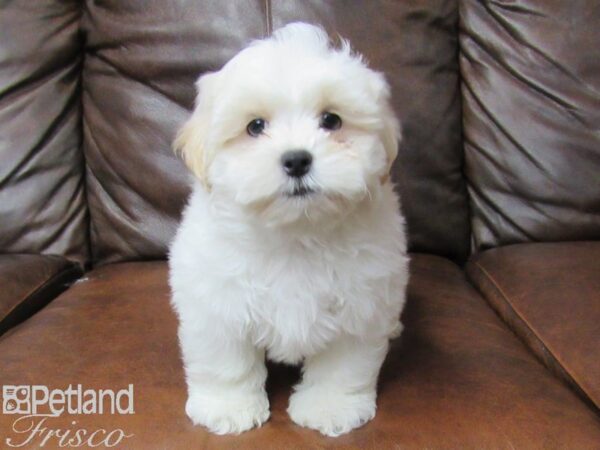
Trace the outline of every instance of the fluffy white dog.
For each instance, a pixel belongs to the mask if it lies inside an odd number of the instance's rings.
[[[344,40],[336,48],[321,28],[297,22],[280,29],[269,38],[255,42],[235,56],[220,71],[203,75],[197,82],[198,94],[195,110],[174,143],[195,176],[195,185],[170,252],[170,279],[172,302],[180,320],[179,335],[188,388],[186,411],[191,420],[218,434],[238,433],[260,425],[269,418],[269,404],[265,388],[265,358],[303,366],[303,377],[290,398],[288,412],[293,422],[335,437],[367,422],[375,416],[377,377],[388,348],[388,340],[400,332],[399,316],[404,304],[408,276],[404,224],[388,173],[396,155],[400,128],[389,104],[389,88],[382,74],[372,71]]]

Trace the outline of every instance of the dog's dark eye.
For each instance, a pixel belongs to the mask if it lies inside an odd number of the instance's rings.
[[[336,130],[342,127],[342,120],[337,114],[328,112],[324,112],[321,116],[319,126],[324,129],[329,130]]]
[[[255,137],[259,136],[263,132],[266,125],[266,121],[260,117],[249,122],[246,128],[247,132],[250,136]]]

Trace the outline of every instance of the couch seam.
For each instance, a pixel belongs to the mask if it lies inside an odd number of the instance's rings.
[[[465,110],[465,104],[463,92],[463,84],[465,83],[463,75],[463,65],[461,62],[462,49],[461,36],[463,24],[462,13],[462,2],[458,1],[456,5],[456,27],[455,31],[456,41],[457,84],[456,89],[460,111],[460,174],[463,181],[461,185],[462,194],[464,195],[466,208],[466,224],[468,228],[466,237],[468,241],[466,245],[466,254],[460,259],[461,263],[461,268],[465,266],[469,258],[475,251],[476,246],[475,241],[476,238],[473,225],[474,209],[472,197],[469,191],[469,179],[467,175],[467,170],[465,130],[466,129],[464,112]]]
[[[79,24],[78,28],[80,48],[80,62],[79,60],[80,69],[78,82],[79,90],[79,97],[80,115],[78,123],[79,137],[79,150],[81,154],[81,168],[82,172],[81,179],[86,212],[85,225],[85,230],[86,258],[81,264],[83,272],[90,268],[94,259],[94,252],[92,240],[92,214],[90,204],[90,196],[88,186],[88,162],[85,147],[85,133],[84,129],[85,125],[85,104],[84,99],[85,81],[84,76],[87,54],[87,33],[84,29],[84,16],[86,12],[87,4],[82,1],[79,6]]]
[[[272,5],[271,0],[264,0],[265,15],[266,21],[266,31],[267,37],[270,37],[272,33],[273,29],[272,16]]]
[[[64,274],[69,272],[73,272],[78,275],[77,278],[79,278],[82,274],[82,269],[81,271],[76,263],[69,262],[67,267],[64,268],[52,275],[51,277],[40,283],[33,289],[23,296],[23,300],[19,302],[9,309],[2,319],[0,319],[0,324],[7,318],[21,305],[28,299],[33,297],[37,295],[47,288],[47,286],[55,284],[57,279],[58,279]]]
[[[537,341],[547,353],[560,367],[570,379],[571,383],[577,386],[592,404],[598,407],[587,390],[583,387],[566,367],[563,363],[561,359],[557,357],[551,346],[549,346],[542,340],[534,327],[523,316],[520,312],[509,300],[509,298],[493,277],[479,262],[475,261],[473,264],[492,284],[494,288],[499,294],[505,304],[516,314],[517,318],[523,322],[531,332]],[[547,364],[545,364],[542,357],[536,354],[535,350],[531,348],[531,346],[524,342],[527,347],[534,352],[539,359],[541,359],[543,364],[547,367]],[[524,337],[520,335],[519,331],[509,326],[523,341]]]

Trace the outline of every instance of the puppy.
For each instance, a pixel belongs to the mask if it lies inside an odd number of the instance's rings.
[[[239,433],[262,424],[269,418],[269,404],[265,388],[265,359],[303,366],[303,379],[294,389],[287,412],[295,423],[334,437],[360,426],[375,416],[377,376],[388,349],[388,340],[400,332],[399,316],[404,304],[408,275],[404,223],[388,173],[397,153],[400,126],[389,104],[390,91],[383,75],[369,69],[361,56],[353,52],[346,41],[335,47],[321,28],[296,22],[280,29],[269,38],[252,43],[217,72],[205,74],[197,82],[198,95],[194,112],[175,139],[175,147],[195,176],[192,194],[170,251],[170,282],[173,306],[179,318],[179,336],[188,389],[186,412],[192,421],[218,434]]]

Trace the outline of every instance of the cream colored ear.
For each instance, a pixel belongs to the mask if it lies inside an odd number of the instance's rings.
[[[389,175],[390,171],[398,153],[398,145],[402,138],[401,134],[400,125],[395,113],[391,107],[386,101],[383,111],[384,117],[382,118],[383,122],[383,128],[381,137],[387,157],[387,174]]]
[[[387,164],[385,174],[382,175],[381,182],[383,184],[388,181],[391,169],[398,153],[398,147],[401,137],[400,125],[395,113],[390,104],[390,99],[391,95],[390,88],[383,74],[378,72],[372,72],[370,77],[372,93],[377,100],[381,114],[380,120],[383,124],[380,133],[380,137],[386,153]]]
[[[176,153],[180,155],[187,166],[202,183],[205,187],[210,188],[207,177],[207,172],[210,159],[210,150],[207,145],[207,141],[210,128],[212,113],[216,91],[215,87],[216,77],[216,73],[207,73],[199,78],[196,83],[197,93],[195,108],[191,116],[178,132],[173,144],[173,148]]]

